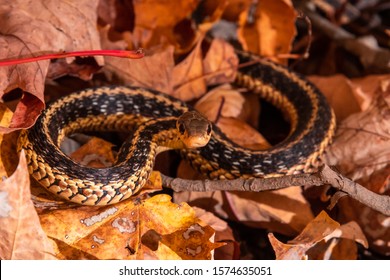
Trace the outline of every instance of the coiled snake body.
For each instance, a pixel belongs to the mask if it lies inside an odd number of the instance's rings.
[[[104,205],[119,202],[131,196],[142,188],[152,171],[155,157],[158,152],[169,148],[182,149],[184,157],[188,159],[195,168],[211,178],[228,179],[240,177],[268,177],[315,171],[320,163],[319,158],[331,141],[335,127],[335,118],[323,95],[312,85],[297,74],[269,61],[263,60],[259,63],[240,69],[236,76],[235,86],[244,87],[270,102],[284,112],[291,125],[290,133],[286,139],[268,150],[256,151],[239,146],[232,142],[215,126],[190,109],[185,103],[156,91],[135,87],[114,86],[83,90],[60,99],[48,106],[31,129],[22,133],[19,139],[19,148],[25,150],[30,174],[42,185],[52,192],[72,202],[88,205]],[[111,167],[99,169],[87,167],[73,161],[58,148],[64,136],[80,131],[126,131],[138,126],[131,140],[125,142],[120,149],[116,164]],[[259,58],[246,53],[238,53],[241,64]]]

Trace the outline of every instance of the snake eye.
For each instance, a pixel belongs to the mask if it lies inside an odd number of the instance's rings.
[[[185,130],[185,128],[184,124],[180,123],[179,126],[179,130],[180,134],[184,134]]]
[[[209,135],[211,132],[212,128],[210,124],[209,124],[207,128],[207,134]]]

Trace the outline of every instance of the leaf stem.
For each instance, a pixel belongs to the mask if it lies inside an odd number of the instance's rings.
[[[109,56],[126,58],[133,59],[138,59],[144,57],[144,52],[142,48],[130,51],[126,50],[94,50],[78,51],[68,52],[54,53],[39,55],[34,57],[16,58],[12,59],[0,60],[0,66],[7,66],[25,63],[34,62],[42,60],[56,59],[60,58],[82,56]]]

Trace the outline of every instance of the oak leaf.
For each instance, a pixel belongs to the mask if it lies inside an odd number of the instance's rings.
[[[0,6],[0,59],[34,56],[43,52],[59,52],[65,50],[100,49],[98,34],[95,26],[96,18],[95,10],[98,1],[86,1],[75,5],[67,1],[17,1],[5,0]],[[44,82],[48,71],[49,61],[41,61],[31,63],[0,67],[0,98],[6,93],[16,88],[20,88],[24,93],[16,108],[10,124],[6,127],[0,127],[0,133],[8,132],[32,126],[44,106]],[[96,60],[101,64],[102,58]]]

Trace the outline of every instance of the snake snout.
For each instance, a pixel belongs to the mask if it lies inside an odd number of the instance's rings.
[[[198,112],[194,111],[188,111],[178,118],[176,126],[180,135],[181,140],[187,148],[199,148],[205,146],[209,141],[211,136],[212,128],[211,123],[207,119],[207,118],[202,115]]]

